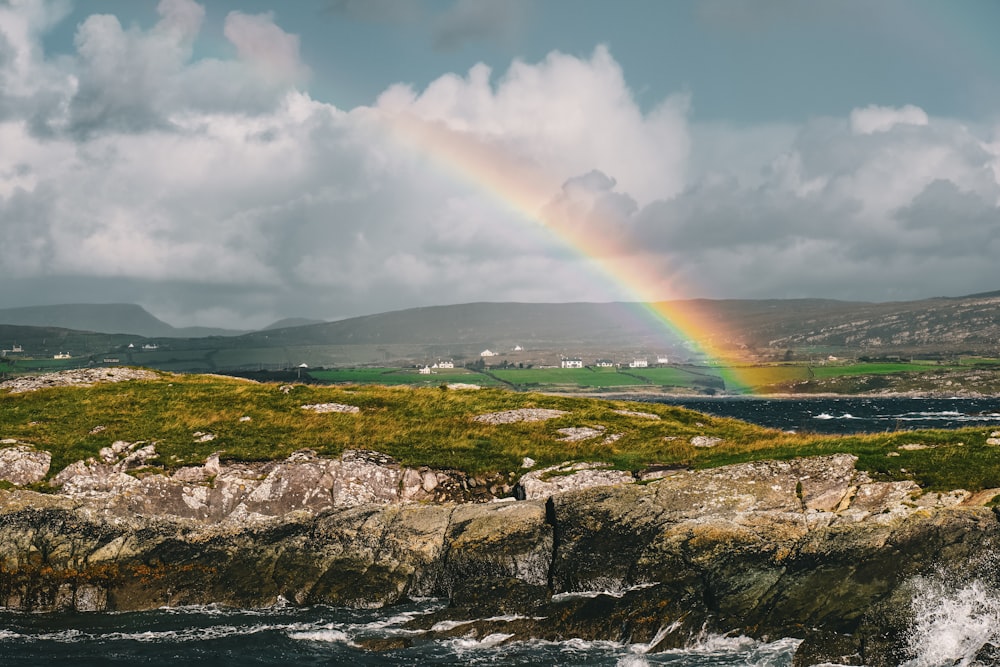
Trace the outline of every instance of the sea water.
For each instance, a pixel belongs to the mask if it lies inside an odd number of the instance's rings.
[[[853,397],[831,398],[767,398],[745,397],[708,398],[698,397],[660,397],[652,398],[636,396],[637,400],[667,403],[718,416],[730,417],[769,427],[788,431],[832,434],[869,433],[927,428],[946,429],[975,426],[1000,429],[1000,399],[991,397],[969,398]]]
[[[158,609],[144,612],[91,614],[0,614],[0,666],[204,665],[235,666],[322,665],[488,665],[641,667],[651,665],[682,667],[738,666],[753,667],[789,667],[800,640],[790,638],[764,642],[741,636],[704,635],[682,649],[649,653],[656,640],[647,644],[571,639],[564,641],[508,641],[512,635],[499,632],[480,639],[462,635],[459,622],[437,630],[460,630],[452,638],[428,640],[406,625],[423,615],[440,610],[447,602],[430,599],[373,611],[319,606],[237,610],[211,606]],[[915,620],[905,640],[911,658],[904,667],[988,667],[996,662],[977,660],[985,647],[1000,647],[1000,595],[993,577],[977,573],[959,580],[944,576],[929,576],[916,580],[912,611]],[[412,646],[379,652],[362,649],[363,640],[410,637]]]
[[[692,667],[724,665],[789,666],[798,641],[791,639],[765,643],[742,637],[709,636],[696,641],[686,649],[648,654],[649,645],[573,639],[561,642],[530,641],[508,642],[510,635],[499,633],[480,639],[460,637],[431,641],[414,640],[412,647],[375,653],[360,648],[358,641],[368,638],[416,637],[417,633],[404,627],[409,620],[442,607],[441,601],[427,601],[383,610],[357,610],[322,607],[299,608],[285,607],[261,610],[231,610],[209,607],[170,609],[132,613],[54,615],[50,614],[0,614],[0,666],[181,665],[506,665],[624,666],[665,665]]]
[[[485,665],[642,667],[652,665],[680,667],[742,666],[749,667],[789,667],[800,640],[787,638],[767,643],[740,636],[705,635],[685,648],[649,654],[650,645],[574,639],[559,642],[537,641],[508,642],[510,636],[501,632],[479,639],[460,636],[438,640],[421,640],[406,624],[413,619],[441,608],[444,601],[427,600],[381,610],[359,610],[319,606],[240,610],[209,607],[167,608],[146,612],[91,614],[0,614],[0,666],[77,667],[112,665],[298,666],[319,665]],[[915,622],[906,640],[912,659],[904,667],[986,667],[993,662],[975,662],[985,646],[1000,646],[1000,596],[992,584],[979,576],[958,582],[929,576],[917,581],[913,607]],[[364,639],[412,637],[412,647],[379,652],[363,650],[358,643]]]

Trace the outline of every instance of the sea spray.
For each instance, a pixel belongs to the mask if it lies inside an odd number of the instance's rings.
[[[1000,596],[996,587],[983,578],[977,577],[959,584],[951,578],[937,577],[920,578],[915,582],[916,592],[911,602],[913,621],[906,648],[913,658],[905,663],[905,667],[929,667],[990,665],[1000,652]]]

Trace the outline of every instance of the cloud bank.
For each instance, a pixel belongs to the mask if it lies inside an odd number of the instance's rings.
[[[996,128],[928,115],[917,106],[858,108],[845,117],[805,118],[799,125],[749,126],[701,125],[692,119],[692,100],[682,91],[642,110],[623,70],[603,45],[584,57],[554,52],[537,63],[514,61],[504,73],[476,64],[463,74],[445,73],[423,89],[393,85],[369,106],[343,110],[307,94],[309,72],[322,64],[302,62],[297,37],[282,30],[271,14],[230,13],[219,36],[232,46],[232,58],[195,58],[194,44],[204,36],[204,9],[190,0],[162,0],[155,26],[124,28],[114,16],[95,14],[79,25],[72,55],[46,54],[41,38],[66,12],[61,3],[0,3],[0,260],[6,286],[3,306],[74,301],[137,301],[173,323],[254,326],[291,315],[331,318],[412,306],[480,300],[566,301],[629,298],[630,293],[551,226],[586,224],[589,254],[643,252],[682,290],[670,297],[823,297],[882,300],[996,290],[996,259],[1000,254],[1000,139]],[[464,165],[392,131],[394,117],[432,125],[485,156],[502,155],[504,167],[535,175],[536,208]],[[454,15],[454,40],[476,27],[480,4],[459,4]]]

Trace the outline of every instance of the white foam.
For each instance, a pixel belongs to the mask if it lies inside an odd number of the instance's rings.
[[[448,631],[460,626],[474,622],[470,620],[461,621],[445,620],[434,624],[430,629],[433,632],[443,632]]]
[[[430,630],[436,632],[440,632],[447,631],[465,625],[476,622],[509,622],[526,619],[537,620],[545,620],[546,617],[528,617],[523,615],[509,614],[477,619],[457,621],[459,620],[451,620],[441,621],[433,625]]]
[[[755,667],[769,667],[788,664],[802,640],[793,638],[785,638],[769,642],[764,642],[741,635],[723,635],[704,632],[683,648],[664,651],[661,655],[694,656],[701,656],[707,659],[722,659],[727,660],[739,657],[739,664]]]
[[[603,589],[593,590],[571,591],[554,594],[551,600],[556,601],[577,598],[593,598],[604,595],[616,598],[620,598],[630,592],[652,587],[657,586],[659,582],[647,582],[628,587],[612,586]]]
[[[499,633],[492,633],[480,639],[475,639],[470,637],[451,640],[447,643],[457,650],[474,650],[494,647],[504,642],[514,636],[513,634]]]
[[[288,634],[289,638],[296,640],[330,643],[342,643],[351,645],[350,637],[342,631],[333,629],[317,629],[317,630],[294,632]]]
[[[123,640],[143,642],[194,642],[238,636],[252,635],[262,632],[277,630],[285,630],[290,626],[279,624],[257,624],[248,626],[222,625],[178,630],[146,631],[129,633],[123,632],[116,632],[98,635],[84,635],[88,639],[97,639],[103,641],[119,641]]]
[[[635,654],[645,654],[654,648],[669,634],[675,631],[681,627],[682,623],[678,620],[669,625],[661,627],[651,640],[647,643],[637,643],[630,646],[630,650]]]
[[[650,664],[646,658],[640,655],[633,654],[624,656],[617,661],[616,667],[648,667]]]
[[[1000,645],[1000,596],[979,578],[956,587],[936,579],[924,579],[917,582],[917,592],[912,601],[912,609],[915,617],[907,647],[913,659],[904,664],[908,667],[936,667],[940,665],[967,667],[975,664],[975,656],[986,645]]]

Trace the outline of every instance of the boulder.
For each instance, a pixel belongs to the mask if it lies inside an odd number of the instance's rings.
[[[580,462],[578,463],[566,463],[529,472],[522,476],[515,487],[515,496],[523,500],[532,500],[545,499],[552,495],[599,486],[617,485],[635,482],[631,472],[612,469],[609,464]]]
[[[0,481],[5,481],[17,486],[35,483],[42,481],[48,473],[51,461],[51,456],[48,452],[36,450],[32,447],[24,445],[13,446],[0,449]]]

